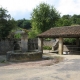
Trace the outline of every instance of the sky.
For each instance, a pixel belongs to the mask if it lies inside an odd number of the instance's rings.
[[[40,3],[44,2],[50,5],[50,6],[54,6],[54,9],[55,7],[57,11],[62,15],[66,15],[67,14],[71,15],[76,14],[80,14],[80,0],[0,0],[0,7],[2,7],[8,10],[8,12],[11,16],[12,17],[16,20],[25,18],[26,19],[31,19],[31,14],[34,8],[36,8],[36,5],[37,7]]]

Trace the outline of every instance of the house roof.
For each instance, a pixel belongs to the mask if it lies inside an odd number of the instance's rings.
[[[48,30],[38,35],[38,37],[45,38],[56,38],[61,37],[67,38],[71,37],[69,38],[73,37],[71,38],[80,37],[80,26],[64,26],[62,27],[57,27],[51,28]]]
[[[24,33],[26,32],[22,30],[19,30],[15,31],[16,34],[19,33],[21,34]]]

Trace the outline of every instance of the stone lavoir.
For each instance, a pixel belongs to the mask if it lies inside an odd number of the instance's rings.
[[[48,30],[38,35],[39,41],[38,45],[39,43],[39,51],[40,49],[43,53],[43,47],[42,49],[43,45],[43,38],[58,38],[59,40],[58,50],[58,54],[61,54],[59,55],[63,54],[63,38],[76,38],[76,45],[77,47],[74,47],[77,48],[78,47],[79,48],[78,46],[80,45],[79,43],[80,33],[80,26],[65,26],[61,27],[55,27]]]

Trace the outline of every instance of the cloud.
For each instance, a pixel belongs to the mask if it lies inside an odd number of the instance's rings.
[[[56,1],[54,0],[0,0],[0,6],[1,6],[7,9],[12,16],[14,17],[19,15],[19,11],[21,15],[21,16],[26,13],[26,14],[31,13],[34,7],[35,8],[39,3],[44,2],[51,4],[50,3],[52,4],[53,1]],[[27,12],[28,12],[29,13],[27,13]]]
[[[47,2],[47,0],[0,0],[0,4],[2,7],[6,7],[9,11],[21,11],[25,12],[26,10],[31,11],[32,11],[33,8],[37,6],[35,5],[37,5],[41,2]]]
[[[60,0],[59,3],[57,10],[60,12],[61,12],[62,15],[67,14],[73,15],[74,14],[80,14],[80,9],[79,11],[80,7],[80,0]]]
[[[23,18],[21,17],[25,18],[24,17],[29,19],[30,17],[30,15],[33,9],[42,2],[44,2],[50,4],[50,5],[55,7],[61,14],[61,15],[68,14],[73,14],[71,15],[76,14],[80,14],[80,9],[79,11],[80,7],[80,0],[0,0],[0,6],[2,6],[2,7],[7,9],[13,18],[18,19]],[[27,17],[25,16],[23,15],[27,15]]]
[[[19,15],[17,13],[21,12],[23,14],[26,12],[31,12],[34,7],[36,7],[36,4],[37,6],[40,2],[47,1],[45,0],[0,0],[0,6],[1,6],[7,9],[12,16],[14,16]]]

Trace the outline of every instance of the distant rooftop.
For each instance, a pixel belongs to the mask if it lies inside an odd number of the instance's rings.
[[[14,33],[20,33],[21,34],[26,32],[22,30],[18,30]]]

